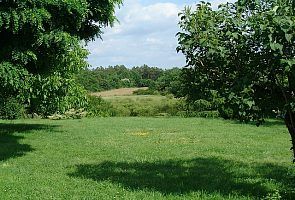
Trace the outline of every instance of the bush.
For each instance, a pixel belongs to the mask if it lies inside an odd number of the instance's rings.
[[[179,100],[173,98],[167,97],[165,98],[167,99],[162,99],[160,103],[157,105],[155,105],[157,113],[156,113],[157,115],[166,113],[166,115],[173,116],[175,116],[179,110],[178,102]]]
[[[225,119],[233,119],[234,114],[233,109],[224,107],[225,106],[223,106],[219,108],[218,111],[221,117]]]
[[[25,113],[25,110],[24,105],[23,105],[15,98],[9,98],[5,99],[1,99],[0,110],[0,118],[3,119],[11,119],[9,120],[18,119],[24,117]]]
[[[59,114],[57,113],[53,115],[47,117],[50,119],[54,120],[69,119],[80,119],[86,117],[88,113],[82,109],[74,110],[76,109],[71,109],[67,111],[63,114]]]
[[[88,112],[88,116],[95,116],[106,117],[115,116],[115,111],[113,106],[108,102],[104,100],[100,97],[90,96],[88,96],[88,103],[86,111]]]
[[[113,106],[114,111],[114,115],[112,116],[125,117],[131,116],[131,112],[130,108],[124,105],[113,105],[114,107]]]
[[[206,111],[211,110],[212,106],[212,105],[209,101],[202,99],[195,101],[192,105],[193,111]]]
[[[219,116],[219,112],[217,111],[201,111],[203,112],[198,112],[196,116],[196,117],[211,118],[218,118]]]

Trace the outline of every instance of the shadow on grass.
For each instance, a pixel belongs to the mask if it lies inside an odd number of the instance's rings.
[[[46,125],[40,124],[22,124],[4,123],[0,123],[0,161],[3,161],[8,159],[25,155],[25,153],[35,150],[28,144],[22,144],[18,142],[23,139],[25,139],[24,138],[23,134],[34,130],[47,130],[51,131],[53,130],[55,126]]]
[[[261,125],[267,127],[278,126],[284,126],[284,127],[286,126],[284,120],[282,119],[268,119],[270,120],[266,120],[266,122]]]
[[[148,162],[141,163],[137,162],[133,163],[117,162],[105,162],[95,165],[80,165],[76,166],[76,171],[68,176],[91,179],[97,181],[109,181],[120,184],[129,189],[134,190],[147,190],[158,191],[165,195],[170,194],[182,195],[190,192],[203,191],[209,193],[219,193],[223,195],[237,194],[238,195],[259,198],[266,196],[271,191],[264,185],[271,180],[279,184],[283,184],[287,191],[293,186],[286,180],[288,169],[281,167],[272,165],[262,166],[252,166],[235,162],[213,158],[197,158],[192,160],[176,161]],[[294,199],[294,194],[286,193],[284,199]]]
[[[285,126],[285,123],[283,119],[278,119],[272,118],[274,119],[266,119],[265,122],[264,122],[260,125],[258,126],[265,127],[282,126]],[[247,123],[239,121],[240,120],[225,120],[233,124],[246,124],[254,126],[257,126],[257,122],[253,122],[253,121]]]

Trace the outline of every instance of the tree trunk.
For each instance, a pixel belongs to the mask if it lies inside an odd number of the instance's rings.
[[[285,123],[287,127],[291,137],[292,146],[291,149],[293,152],[293,163],[295,163],[295,112],[289,111],[288,111],[285,116]]]

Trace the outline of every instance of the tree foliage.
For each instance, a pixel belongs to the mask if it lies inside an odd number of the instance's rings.
[[[166,74],[169,70],[163,71],[165,70],[155,67],[150,67],[146,65],[134,67],[130,69],[127,68],[123,65],[115,65],[117,66],[100,67],[93,69],[86,69],[81,71],[76,77],[77,81],[89,91],[94,92],[102,91],[107,90],[118,88],[139,87],[149,87],[152,89],[154,89],[158,79]]]
[[[180,97],[181,95],[181,84],[180,80],[181,74],[181,69],[177,68],[171,68],[173,69],[165,70],[163,73],[160,77],[156,80],[155,85],[156,90],[164,94],[172,94],[176,97]]]
[[[100,37],[103,27],[110,25],[115,21],[114,12],[115,6],[122,3],[121,0],[36,0],[0,0],[0,94],[1,101],[4,101],[11,97],[15,97],[21,102],[27,104],[28,109],[32,112],[37,112],[45,115],[59,111],[63,111],[67,109],[78,105],[82,106],[85,102],[81,100],[77,102],[73,97],[66,97],[73,91],[78,90],[82,93],[81,89],[72,80],[73,74],[86,67],[87,63],[85,59],[89,53],[83,48],[82,41],[86,42],[92,40],[96,37]]]
[[[285,116],[285,121],[291,136],[295,158],[295,41],[295,2],[291,0],[238,0],[237,2],[220,5],[217,10],[213,10],[209,3],[201,2],[194,11],[188,7],[180,14],[181,19],[180,24],[182,31],[178,33],[179,49],[186,56],[187,66],[183,69],[184,83],[184,92],[190,102],[199,99],[207,99],[212,91],[217,91],[219,96],[224,98],[224,106],[232,110],[232,116],[245,121],[256,120],[261,123],[266,115],[273,111],[282,112]]]

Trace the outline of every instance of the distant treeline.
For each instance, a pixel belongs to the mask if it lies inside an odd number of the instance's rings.
[[[99,67],[95,69],[86,69],[79,73],[76,78],[79,83],[87,90],[91,92],[98,92],[112,89],[128,87],[148,87],[154,91],[156,90],[162,93],[171,93],[175,94],[178,90],[180,84],[179,79],[181,72],[180,68],[167,69],[165,70],[160,68],[154,67],[150,67],[145,65],[138,67],[128,68],[123,65],[117,65],[115,66],[103,67]]]

